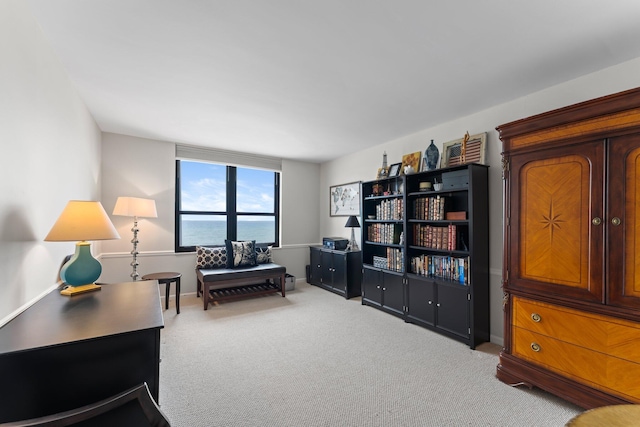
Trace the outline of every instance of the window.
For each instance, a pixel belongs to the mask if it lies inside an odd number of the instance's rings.
[[[225,239],[234,240],[254,240],[258,243],[267,243],[275,246],[279,246],[279,172],[193,161],[176,160],[176,206],[175,251],[194,251],[196,245],[209,246],[224,245]]]

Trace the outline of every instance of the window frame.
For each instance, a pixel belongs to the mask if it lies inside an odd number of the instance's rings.
[[[181,210],[181,161],[204,163],[214,163],[199,160],[183,159],[176,159],[175,180],[175,206],[174,229],[174,248],[175,252],[196,252],[196,246],[180,246],[181,229],[180,231],[181,217],[184,215],[216,215],[225,216],[227,228],[226,239],[231,240],[237,240],[237,232],[238,218],[243,216],[254,217],[273,217],[275,229],[275,241],[271,242],[256,242],[256,244],[267,244],[274,247],[280,247],[280,191],[281,171],[271,171],[274,175],[274,213],[258,212],[237,212],[237,168],[256,169],[260,169],[244,166],[236,166],[220,164],[226,168],[226,211],[199,211]],[[202,242],[200,245],[220,246],[216,243],[208,243]]]

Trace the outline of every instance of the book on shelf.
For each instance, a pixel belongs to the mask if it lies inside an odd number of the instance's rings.
[[[439,278],[453,281],[466,286],[470,285],[468,272],[469,264],[469,257],[458,257],[431,255],[424,255],[412,257],[410,264],[411,272],[422,276]]]
[[[384,200],[379,203],[376,207],[376,220],[402,220],[403,216],[403,198],[393,198],[395,199]]]
[[[458,231],[456,225],[452,224],[445,226],[434,226],[426,224],[413,224],[413,244],[417,246],[421,246],[441,250],[457,250]]]
[[[390,223],[374,223],[367,226],[367,240],[371,242],[387,244],[400,244],[400,237],[402,233],[402,224]]]
[[[413,217],[420,220],[444,220],[445,205],[446,197],[438,195],[437,196],[423,197],[418,198],[413,201]]]

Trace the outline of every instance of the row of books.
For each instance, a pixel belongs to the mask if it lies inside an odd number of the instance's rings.
[[[419,246],[443,250],[457,250],[458,233],[457,226],[453,224],[446,226],[434,226],[423,224],[413,224],[413,244]]]
[[[400,238],[402,231],[402,224],[374,223],[376,224],[370,224],[367,228],[367,240],[371,242],[390,244],[401,244]]]
[[[400,272],[404,272],[404,253],[402,250],[395,248],[387,248],[387,257],[389,261],[389,269]]]
[[[462,285],[469,286],[469,257],[457,257],[430,255],[422,255],[411,258],[411,272],[422,276],[433,277],[454,281]]]
[[[403,198],[396,198],[394,199],[385,200],[376,206],[376,220],[402,220],[403,216]]]
[[[437,196],[423,197],[418,198],[413,201],[413,214],[415,219],[424,220],[445,220],[445,203],[446,197],[438,195]]]

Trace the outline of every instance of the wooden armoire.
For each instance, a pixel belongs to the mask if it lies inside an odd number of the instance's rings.
[[[640,247],[640,186],[640,88],[570,106],[499,126],[498,130],[503,144],[503,171],[505,196],[503,285],[504,295],[505,342],[497,369],[497,377],[507,384],[539,387],[585,408],[624,403],[640,403]]]

